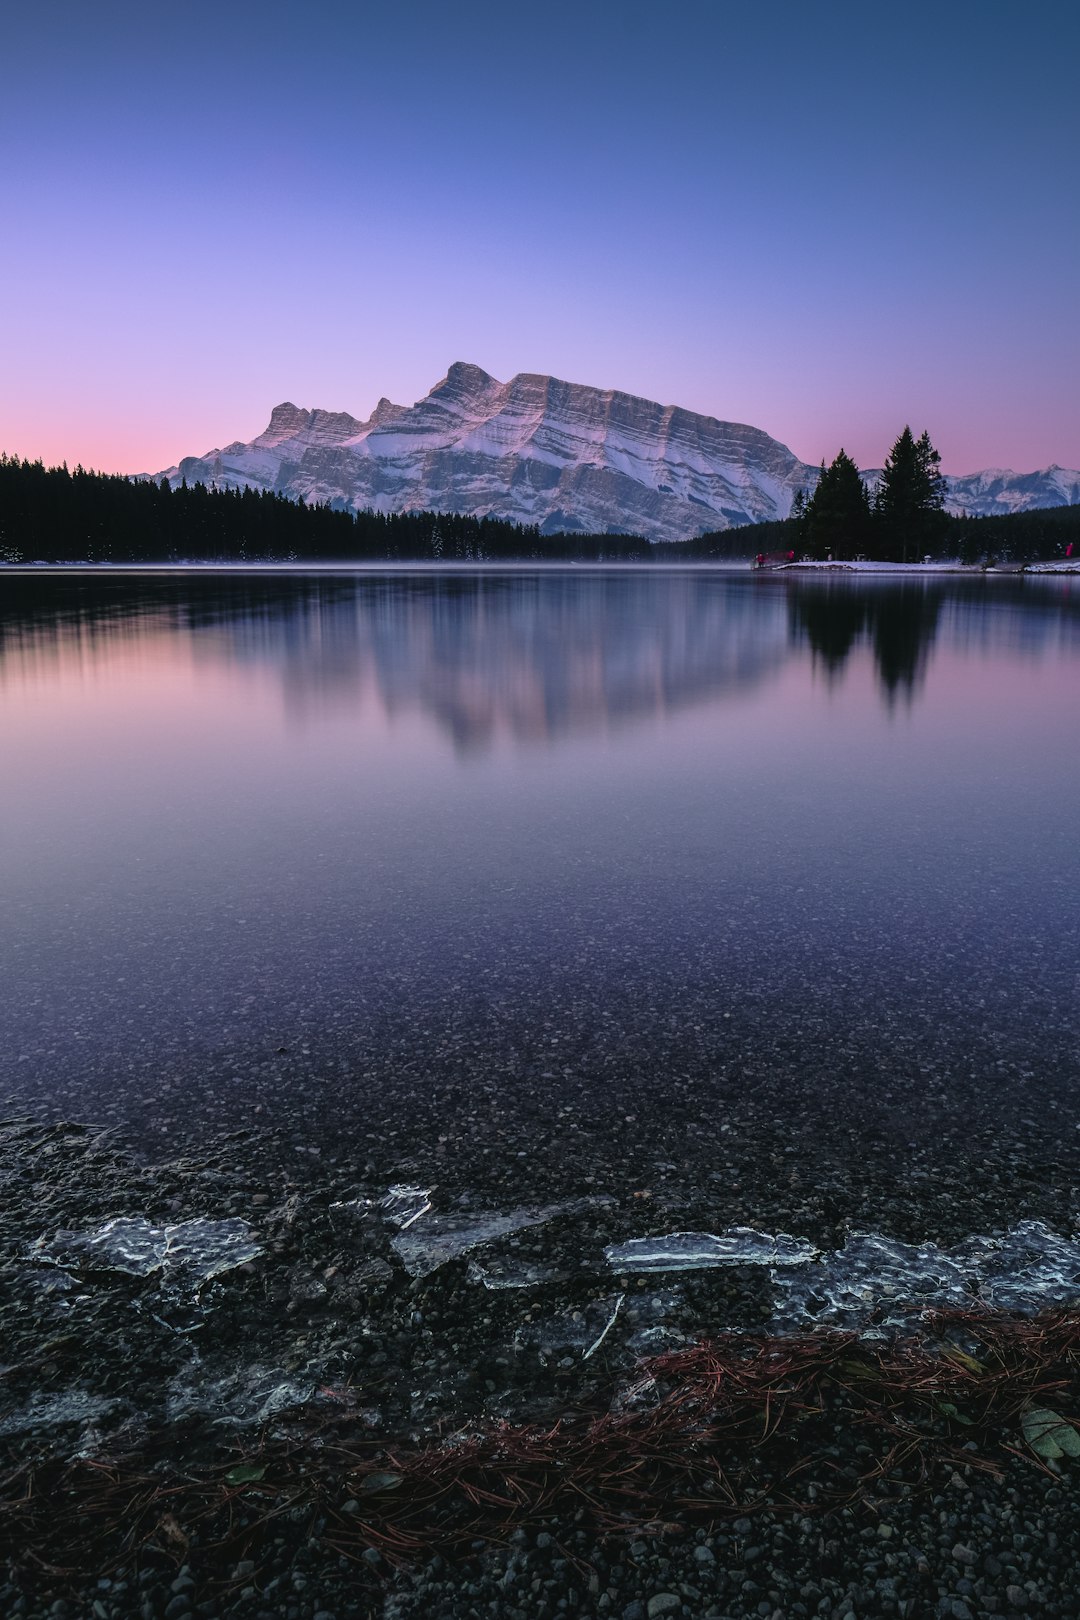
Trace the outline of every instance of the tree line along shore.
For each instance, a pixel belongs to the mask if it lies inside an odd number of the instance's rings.
[[[927,555],[963,563],[1052,561],[1080,554],[1080,506],[1057,507],[995,517],[954,517],[943,511],[944,487],[932,445],[905,429],[890,455],[877,492],[871,496],[855,464],[843,451],[821,472],[815,490],[798,494],[791,518],[702,534],[681,542],[653,543],[639,536],[607,533],[540,534],[539,529],[493,518],[421,511],[393,514],[345,511],[261,490],[158,483],[0,455],[0,563],[45,563],[420,562],[576,561],[600,562],[742,561],[777,551],[815,560],[865,558],[914,563]]]

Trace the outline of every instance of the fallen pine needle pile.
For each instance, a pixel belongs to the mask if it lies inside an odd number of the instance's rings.
[[[1080,1452],[1080,1436],[1068,1414],[1079,1410],[1080,1311],[1023,1319],[974,1312],[929,1316],[923,1338],[891,1343],[829,1332],[791,1339],[732,1334],[642,1363],[631,1380],[613,1384],[608,1408],[572,1411],[552,1426],[488,1424],[452,1434],[390,1442],[350,1416],[347,1403],[329,1417],[321,1404],[239,1442],[168,1432],[94,1456],[44,1460],[10,1455],[0,1484],[0,1539],[28,1575],[58,1577],[111,1569],[151,1553],[181,1562],[196,1550],[202,1568],[225,1573],[240,1557],[257,1561],[269,1526],[299,1525],[335,1555],[358,1560],[372,1547],[391,1564],[481,1538],[501,1538],[518,1526],[573,1518],[604,1534],[754,1512],[819,1512],[854,1503],[888,1477],[907,1488],[926,1488],[940,1466],[998,1474],[1012,1455],[1053,1471]]]

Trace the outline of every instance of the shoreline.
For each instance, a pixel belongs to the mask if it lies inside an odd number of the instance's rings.
[[[184,1431],[148,1436],[138,1451],[90,1453],[53,1467],[26,1463],[7,1473],[0,1508],[28,1556],[55,1570],[96,1568],[95,1620],[121,1620],[132,1587],[144,1594],[141,1615],[231,1615],[294,1614],[276,1601],[302,1598],[295,1615],[392,1616],[474,1614],[469,1602],[487,1588],[498,1615],[565,1611],[583,1580],[602,1613],[736,1616],[772,1613],[757,1601],[762,1582],[801,1602],[826,1568],[839,1602],[865,1605],[871,1580],[879,1614],[917,1615],[933,1593],[939,1614],[975,1616],[1028,1606],[1057,1615],[1051,1570],[1076,1538],[1075,1487],[1060,1459],[1080,1452],[1080,1434],[1060,1412],[1076,1412],[1080,1312],[1041,1322],[962,1316],[937,1319],[928,1344],[872,1345],[838,1334],[784,1341],[726,1338],[644,1364],[631,1387],[607,1387],[589,1409],[567,1411],[559,1426],[490,1427],[381,1443],[359,1413],[310,1409],[257,1435],[194,1451]],[[1009,1534],[1018,1505],[1052,1534],[1058,1561]],[[10,1613],[30,1614],[28,1584],[20,1570],[8,1591],[22,1589]],[[535,1608],[538,1568],[548,1607]],[[81,1593],[78,1577],[48,1588]],[[59,1494],[70,1510],[58,1520],[52,1503]],[[947,1533],[933,1547],[935,1516]]]
[[[662,1199],[591,1189],[563,1214],[492,1235],[414,1276],[408,1261],[497,1206],[490,1193],[462,1204],[449,1186],[404,1186],[387,1202],[384,1164],[343,1179],[332,1164],[268,1181],[265,1145],[238,1135],[154,1164],[91,1126],[7,1123],[9,1165],[31,1196],[14,1201],[2,1262],[11,1299],[4,1415],[29,1408],[32,1422],[5,1426],[6,1519],[29,1538],[12,1586],[33,1618],[74,1595],[100,1620],[181,1619],[180,1596],[192,1615],[288,1616],[279,1594],[287,1588],[299,1618],[466,1616],[479,1593],[533,1619],[538,1575],[551,1610],[596,1573],[614,1616],[667,1594],[679,1604],[654,1613],[732,1616],[760,1613],[752,1546],[797,1587],[827,1541],[837,1593],[857,1613],[923,1614],[863,1598],[869,1530],[874,1579],[894,1582],[897,1603],[924,1603],[928,1580],[970,1599],[958,1582],[982,1577],[992,1593],[1017,1583],[985,1571],[986,1556],[1007,1569],[1012,1512],[1054,1522],[1061,1547],[1076,1533],[1070,1463],[1050,1472],[1025,1449],[1020,1411],[1036,1397],[1067,1418],[1080,1411],[1080,1311],[1033,1319],[998,1313],[919,1319],[925,1291],[901,1330],[827,1324],[813,1336],[767,1333],[769,1268],[754,1260],[681,1273],[604,1264],[603,1244],[675,1228],[694,1208],[692,1187],[671,1188]],[[103,1247],[80,1251],[75,1238],[140,1214],[183,1233],[178,1270],[144,1269],[129,1239],[124,1272]],[[1072,1208],[1071,1172],[1053,1194],[1054,1173],[1030,1143],[1014,1190],[992,1177],[1001,1218]],[[769,1446],[701,1442],[702,1380],[740,1406],[737,1433],[769,1435]],[[986,1339],[1012,1334],[1012,1373],[994,1397],[966,1358],[988,1365]],[[49,1541],[77,1521],[54,1513],[60,1498],[98,1532],[99,1564]],[[920,1527],[931,1517],[971,1510],[938,1554],[928,1554]],[[891,1524],[913,1567],[883,1574],[878,1526]],[[971,1231],[963,1201],[943,1223],[909,1207],[898,1225]],[[258,1251],[220,1269],[225,1241],[253,1234]],[[865,1165],[849,1169],[850,1214],[865,1191]],[[587,1473],[599,1437],[611,1480]],[[790,1385],[792,1357],[810,1378],[796,1402]],[[763,1186],[745,1214],[780,1211]],[[1036,1579],[1038,1558],[1014,1565],[1021,1582]],[[972,1549],[978,1568],[952,1558],[954,1542]],[[629,1500],[616,1479],[625,1465],[637,1481]],[[1030,1169],[1038,1164],[1043,1192],[1031,1205]],[[128,1603],[130,1590],[150,1592],[148,1611]],[[118,1603],[98,1581],[127,1583]],[[789,1278],[808,1269],[789,1247]],[[26,1468],[45,1495],[34,1508]]]
[[[886,575],[908,577],[915,575],[922,577],[1005,577],[1013,579],[1030,575],[1080,576],[1080,562],[1071,561],[1058,563],[1044,562],[993,567],[946,562],[918,563],[907,564],[848,561],[809,561],[768,565],[752,571],[756,573],[839,573],[856,574],[861,577]]]
[[[754,566],[752,558],[667,560],[659,558],[642,561],[599,561],[528,558],[490,561],[377,560],[355,561],[244,561],[95,563],[91,562],[0,562],[0,577],[44,577],[86,574],[108,576],[179,574],[267,573],[279,576],[312,573],[345,575],[393,573],[471,574],[540,571],[615,572],[696,571],[762,574],[803,573],[840,573],[910,577],[1016,578],[1026,575],[1080,577],[1080,561],[1040,562],[992,567],[948,561],[910,564],[843,561],[811,561]]]

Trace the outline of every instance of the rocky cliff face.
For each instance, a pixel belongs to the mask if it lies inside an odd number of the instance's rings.
[[[631,532],[661,541],[787,514],[795,491],[813,480],[814,471],[764,432],[618,393],[571,384],[544,375],[522,374],[503,384],[476,367],[458,362],[424,399],[407,408],[383,399],[366,422],[343,413],[275,406],[268,429],[249,443],[238,441],[198,457],[188,457],[159,476],[232,486],[248,484],[349,508],[396,512],[412,509],[446,510],[534,524],[547,534],[562,531]]]
[[[527,372],[503,384],[472,364],[456,363],[428,395],[410,407],[382,399],[366,422],[345,413],[277,405],[263,434],[184,460],[156,477],[229,486],[250,485],[349,509],[389,512],[430,509],[501,518],[538,527],[543,532],[629,532],[660,542],[787,515],[796,490],[812,488],[818,471],[759,429],[718,420],[611,390],[601,390]],[[1054,468],[1028,476],[996,471],[950,480],[951,510],[971,512],[1017,510],[1080,500],[1080,474]]]

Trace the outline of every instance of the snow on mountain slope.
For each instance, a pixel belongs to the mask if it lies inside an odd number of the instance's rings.
[[[965,476],[949,478],[948,510],[957,514],[966,512],[970,515],[996,515],[1045,507],[1080,504],[1080,470],[1067,469],[1054,464],[1044,470],[1019,475],[1009,469],[988,469]]]
[[[524,373],[503,384],[476,367],[457,362],[428,395],[409,408],[382,399],[367,422],[342,413],[278,405],[264,433],[180,462],[157,477],[227,486],[252,485],[343,507],[391,512],[423,508],[493,516],[536,525],[546,534],[565,530],[631,532],[666,541],[738,523],[786,515],[795,490],[813,481],[814,471],[764,432],[618,393],[571,384],[546,376]]]
[[[496,517],[538,526],[542,532],[630,532],[661,542],[787,515],[796,490],[812,489],[818,472],[762,431],[627,395],[524,372],[502,384],[478,367],[457,362],[427,396],[408,408],[382,398],[366,422],[340,411],[303,410],[288,402],[275,407],[266,430],[249,443],[240,441],[183,461],[156,477],[233,487],[249,485],[350,509],[389,512],[429,509]],[[1080,501],[1080,474],[1055,468],[1025,476],[993,471],[950,480],[950,510],[1003,511]]]

